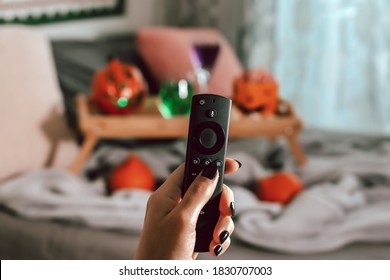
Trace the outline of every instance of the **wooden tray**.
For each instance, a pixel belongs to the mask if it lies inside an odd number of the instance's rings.
[[[137,138],[187,138],[189,120],[187,116],[180,116],[169,119],[163,118],[158,109],[158,97],[153,97],[149,98],[140,112],[133,114],[124,116],[110,115],[104,115],[98,112],[86,95],[80,95],[76,97],[76,102],[78,117],[78,125],[85,138],[79,153],[70,168],[71,172],[76,174],[80,172],[85,162],[99,139],[110,138],[110,139]],[[285,137],[295,158],[297,164],[301,166],[305,164],[305,157],[303,152],[298,143],[298,136],[302,128],[302,123],[293,110],[289,116],[283,117],[274,116],[263,117],[259,114],[244,115],[233,105],[230,125],[229,138],[238,138],[262,136],[272,138]]]

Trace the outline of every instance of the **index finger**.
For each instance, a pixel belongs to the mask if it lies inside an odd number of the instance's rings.
[[[182,187],[184,176],[184,163],[182,163],[176,168],[166,180],[158,189],[157,191],[158,191],[167,195],[175,197],[181,197],[182,193]],[[224,173],[227,174],[237,171],[240,167],[240,163],[239,163],[235,160],[230,158],[226,158],[225,161],[225,169]]]

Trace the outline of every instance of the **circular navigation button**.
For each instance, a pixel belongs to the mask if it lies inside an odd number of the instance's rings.
[[[204,128],[201,132],[199,136],[199,140],[202,146],[209,149],[213,147],[216,144],[217,140],[217,135],[215,131],[213,129],[209,128]]]
[[[192,141],[194,141],[196,150],[203,154],[208,155],[217,153],[224,145],[226,139],[224,130],[222,128],[218,123],[209,121],[207,122],[201,123],[195,127],[193,136],[192,137]]]

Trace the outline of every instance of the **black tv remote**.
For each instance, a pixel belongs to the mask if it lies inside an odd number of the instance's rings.
[[[201,212],[198,219],[196,227],[196,235],[195,252],[208,252],[210,243],[213,238],[213,232],[220,215],[219,206],[223,182],[224,166],[227,144],[229,128],[231,107],[232,101],[225,97],[213,94],[197,94],[193,96],[192,101],[187,142],[187,146],[183,187],[183,195],[196,177],[207,166],[215,161],[218,167],[219,177],[216,188],[212,196]]]

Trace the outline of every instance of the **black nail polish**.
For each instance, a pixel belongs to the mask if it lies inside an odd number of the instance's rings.
[[[209,178],[210,180],[214,179],[217,174],[218,168],[218,167],[215,161],[214,161],[205,168],[202,173],[202,176]]]
[[[229,236],[229,232],[225,230],[226,231],[221,232],[219,236],[220,242],[222,244],[224,243]]]
[[[217,257],[221,252],[222,250],[222,246],[221,245],[217,245],[214,249],[214,252]]]
[[[230,203],[230,208],[232,216],[232,217],[235,216],[235,212],[236,208],[235,207],[235,203],[233,202]]]
[[[239,168],[241,168],[242,164],[241,162],[235,159],[234,160],[239,164]]]

